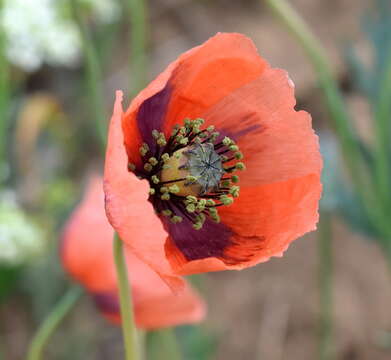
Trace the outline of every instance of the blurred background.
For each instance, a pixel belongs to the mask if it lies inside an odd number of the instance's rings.
[[[322,221],[318,231],[294,242],[284,256],[241,272],[212,273],[193,278],[208,302],[209,314],[202,326],[183,326],[175,330],[185,360],[228,360],[232,359],[259,360],[381,360],[391,359],[391,252],[387,252],[391,237],[379,230],[369,214],[373,206],[365,203],[369,186],[355,186],[346,156],[342,156],[343,138],[334,125],[319,79],[303,49],[261,0],[152,0],[144,2],[146,21],[143,25],[143,9],[128,5],[138,1],[102,0],[1,0],[0,12],[0,360],[22,360],[35,329],[68,287],[70,281],[61,268],[57,251],[62,226],[81,196],[87,173],[94,169],[102,169],[103,157],[97,120],[106,121],[111,111],[115,89],[125,90],[126,105],[145,79],[151,80],[182,52],[203,42],[218,31],[243,33],[253,39],[262,55],[275,67],[287,69],[296,86],[297,108],[306,110],[312,114],[314,126],[320,137],[325,163],[324,178],[325,190],[322,202]],[[291,0],[290,2],[306,21],[326,51],[334,78],[338,83],[365,169],[371,177],[372,162],[376,164],[376,108],[379,97],[391,100],[391,89],[387,94],[381,84],[391,64],[391,6],[390,0]],[[99,315],[89,298],[85,295],[55,334],[46,350],[45,359],[120,359],[122,355],[121,330],[106,323]],[[159,346],[153,333],[148,335],[149,359],[160,359]],[[391,210],[386,200],[378,212],[386,223]],[[390,173],[385,180],[390,192],[381,193],[387,201],[391,192]]]

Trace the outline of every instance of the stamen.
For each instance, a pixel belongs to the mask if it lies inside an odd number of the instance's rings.
[[[145,156],[149,150],[149,148],[148,144],[144,143],[143,143],[141,147],[140,146],[139,151],[141,155],[141,156]]]
[[[150,196],[158,196],[163,202],[151,200],[159,213],[168,218],[174,224],[181,222],[185,218],[193,223],[193,228],[197,230],[202,228],[207,217],[215,222],[220,222],[220,217],[217,208],[223,206],[231,205],[240,192],[239,186],[233,185],[239,182],[239,177],[235,175],[224,176],[224,174],[230,174],[237,170],[244,170],[246,166],[241,162],[231,163],[237,160],[241,160],[244,156],[239,150],[239,146],[230,138],[226,136],[217,144],[216,141],[220,135],[212,124],[204,129],[200,128],[204,123],[203,119],[198,118],[193,120],[185,118],[183,126],[175,125],[169,138],[165,137],[164,133],[154,129],[152,135],[158,145],[154,154],[144,159],[143,167],[146,173],[141,173],[140,176],[148,178],[151,187],[149,192]],[[139,150],[142,157],[146,156],[150,150],[147,144],[143,143]],[[136,171],[135,164],[129,163],[127,168],[131,171]],[[224,168],[225,163],[231,164]]]

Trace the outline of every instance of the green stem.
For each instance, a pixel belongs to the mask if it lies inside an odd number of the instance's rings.
[[[126,360],[139,360],[139,353],[137,337],[137,333],[134,321],[133,306],[127,271],[127,268],[123,251],[123,245],[121,240],[117,234],[114,235],[114,258],[116,267],[118,283],[122,324],[123,340],[124,338],[125,356]]]
[[[123,0],[125,7],[127,10],[127,14],[130,19],[131,25],[131,56],[129,57],[130,85],[131,92],[134,97],[145,85],[146,81],[147,58],[146,54],[147,30],[146,12],[147,12],[144,0]]]
[[[376,137],[375,158],[375,167],[377,178],[377,183],[379,191],[379,202],[384,203],[384,211],[388,212],[390,209],[390,188],[391,184],[390,179],[391,174],[390,167],[390,150],[389,139],[391,131],[390,121],[391,117],[391,106],[390,102],[391,98],[391,49],[390,49],[387,57],[388,61],[381,82],[379,92],[375,106],[375,125],[374,123]]]
[[[40,327],[31,341],[27,356],[27,360],[38,360],[42,359],[42,355],[44,348],[50,337],[67,314],[72,308],[81,296],[83,292],[80,287],[71,287],[68,291],[63,297],[44,321]]]
[[[319,41],[313,34],[307,25],[300,16],[290,4],[284,0],[265,0],[274,13],[282,22],[303,47],[314,67],[319,78],[320,85],[324,91],[330,113],[338,134],[348,162],[354,174],[358,174],[358,163],[360,160],[359,150],[353,130],[350,124],[350,120],[341,94],[334,78],[324,50],[321,46]]]
[[[332,247],[331,215],[327,212],[322,212],[321,214],[319,228],[319,265],[320,307],[319,330],[319,360],[330,360],[334,358],[333,353],[333,336],[332,313],[333,304],[332,299]]]
[[[82,43],[82,47],[85,59],[86,73],[86,86],[90,96],[91,112],[95,120],[95,126],[97,131],[97,135],[103,149],[105,148],[107,132],[107,126],[108,120],[106,112],[102,86],[103,86],[102,74],[99,62],[99,58],[96,50],[93,44],[92,37],[83,19],[82,15],[83,11],[79,5],[79,0],[70,0],[70,4],[73,17],[79,31]]]
[[[302,46],[313,66],[317,74],[321,88],[323,89],[328,108],[334,125],[339,142],[341,145],[345,161],[350,171],[351,177],[359,196],[363,198],[363,203],[370,218],[381,233],[389,234],[390,230],[388,217],[384,213],[378,205],[378,200],[376,194],[376,185],[374,188],[370,172],[364,168],[365,161],[364,161],[356,133],[353,128],[342,95],[334,78],[324,49],[321,47],[320,42],[314,35],[301,17],[289,3],[284,0],[265,0],[265,2],[272,10]]]
[[[0,25],[0,90],[0,165],[1,167],[1,162],[5,160],[6,155],[7,137],[7,132],[9,120],[9,114],[10,90],[11,86],[10,77],[10,67],[6,57],[6,35],[3,27]],[[4,2],[0,0],[0,12]],[[0,180],[2,180],[1,177],[1,172],[0,175]]]

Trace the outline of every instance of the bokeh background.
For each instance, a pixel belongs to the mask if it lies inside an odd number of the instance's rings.
[[[333,353],[322,359],[357,360],[391,360],[391,299],[390,272],[376,232],[361,208],[339,149],[338,142],[316,74],[301,47],[261,0],[145,0],[147,12],[146,78],[151,80],[182,52],[204,41],[219,31],[244,33],[253,39],[262,55],[275,67],[287,69],[296,86],[297,107],[312,113],[314,127],[319,135],[325,160],[322,229],[294,242],[284,256],[244,271],[213,273],[192,278],[207,300],[209,311],[206,321],[199,326],[183,326],[176,330],[185,360],[289,360],[320,359],[320,349],[325,333]],[[132,80],[138,77],[134,64],[129,71],[133,29],[125,2],[117,0],[78,0],[76,19],[68,0],[2,0],[0,11],[0,65],[0,78],[8,75],[0,87],[0,105],[4,103],[0,131],[0,360],[22,360],[35,329],[68,287],[70,281],[61,268],[58,257],[58,245],[63,223],[80,199],[88,172],[102,168],[103,157],[96,129],[97,116],[108,120],[116,89],[124,89],[127,104],[134,90]],[[382,76],[381,70],[391,61],[387,49],[391,49],[391,6],[389,0],[291,0],[290,2],[308,23],[325,48],[335,75],[363,145],[370,147],[374,139],[371,99]],[[122,355],[121,330],[106,323],[99,315],[89,298],[85,296],[57,331],[46,351],[46,359],[120,359]],[[76,21],[82,20],[96,54],[96,62],[103,72],[89,73],[83,43]],[[149,359],[162,359],[156,333],[148,335]],[[91,80],[99,85],[104,101],[97,105],[92,98]]]

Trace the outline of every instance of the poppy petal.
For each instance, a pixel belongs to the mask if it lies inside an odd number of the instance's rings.
[[[61,255],[64,266],[73,278],[86,287],[93,297],[96,304],[106,318],[111,321],[116,323],[120,322],[120,309],[118,299],[117,277],[115,271],[112,242],[114,231],[107,220],[104,208],[104,195],[102,189],[102,179],[95,175],[90,180],[83,200],[72,215],[65,228],[61,249]],[[201,321],[205,316],[206,308],[205,304],[198,294],[184,281],[183,291],[175,295],[155,271],[138,258],[129,248],[125,246],[125,254],[128,271],[128,276],[132,290],[135,319],[137,326],[144,329],[153,329],[197,322]]]
[[[172,94],[166,118],[165,131],[167,135],[175,124],[181,124],[185,118],[194,118],[201,117],[204,112],[235,90],[257,78],[262,74],[267,64],[259,55],[253,42],[242,34],[232,33],[219,33],[194,50],[191,54],[187,53],[179,57],[179,62],[170,79],[169,83],[172,88]]]
[[[322,167],[322,161],[320,156],[318,139],[311,126],[311,116],[304,111],[298,111],[294,109],[295,103],[294,90],[292,82],[285,71],[271,68],[267,68],[260,77],[232,93],[205,113],[204,117],[209,123],[213,123],[236,141],[244,155],[246,170],[240,174],[240,186],[251,186],[283,181],[304,176],[310,174],[319,174]]]
[[[104,211],[98,211],[95,209],[104,209],[104,198],[102,188],[102,179],[98,176],[92,176],[87,187],[87,191],[82,202],[76,209],[68,221],[63,233],[60,251],[61,258],[64,266],[74,279],[83,284],[87,287],[89,291],[98,292],[106,291],[116,289],[117,284],[112,255],[112,243],[107,239],[113,239],[114,230],[108,224]],[[101,254],[108,254],[102,257]]]
[[[133,298],[135,321],[138,328],[150,330],[155,329],[199,322],[205,317],[206,307],[203,301],[190,286],[186,283],[181,292],[175,295],[170,289],[160,278],[157,274],[131,253],[127,252],[126,257],[129,268],[129,276],[132,280]],[[92,294],[95,302],[106,318],[113,323],[120,323],[120,311],[118,295],[116,291],[100,293]]]
[[[106,156],[104,181],[105,201],[106,214],[111,224],[116,230],[121,238],[137,256],[158,272],[164,280],[168,282],[173,289],[179,289],[183,284],[183,280],[176,276],[173,276],[168,262],[165,256],[164,247],[167,235],[160,220],[155,214],[152,204],[148,200],[149,186],[147,181],[138,179],[127,167],[128,161],[121,126],[121,122],[123,114],[122,105],[122,92],[118,91],[110,126]]]

